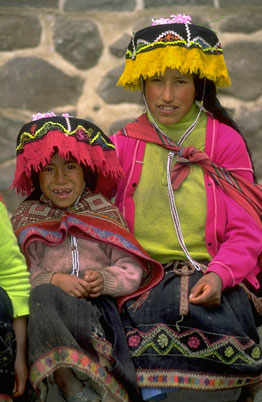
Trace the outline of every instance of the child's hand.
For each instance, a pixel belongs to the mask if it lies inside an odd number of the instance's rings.
[[[15,380],[13,392],[12,397],[18,397],[24,394],[27,382],[28,372],[26,356],[26,348],[27,340],[26,342],[27,326],[27,316],[20,316],[13,319],[13,325],[16,337],[16,348],[15,371]]]
[[[27,370],[26,358],[22,359],[18,356],[17,357],[15,363],[15,381],[14,388],[12,396],[15,397],[21,396],[24,394],[26,386],[27,380],[28,368]]]
[[[72,296],[79,298],[85,298],[89,296],[90,286],[86,281],[80,278],[73,275],[66,274],[60,273],[56,273],[52,276],[51,283],[59,287],[67,293],[71,295]]]
[[[221,299],[222,286],[222,282],[219,276],[214,271],[202,276],[194,286],[191,291],[189,298],[190,303],[202,305],[207,307],[211,307],[220,305]]]
[[[97,271],[96,271],[89,270],[85,272],[84,280],[89,284],[90,288],[89,293],[89,297],[97,297],[101,295],[104,288],[104,279],[101,273]]]

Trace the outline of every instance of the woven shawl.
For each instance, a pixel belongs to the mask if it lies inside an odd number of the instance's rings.
[[[11,218],[12,224],[21,249],[28,261],[27,250],[31,242],[36,241],[40,241],[48,245],[53,245],[62,243],[70,234],[78,237],[92,239],[101,242],[107,243],[120,248],[128,252],[138,258],[144,269],[144,280],[140,288],[133,295],[139,295],[156,284],[162,278],[163,272],[161,264],[151,259],[147,253],[128,230],[125,222],[117,207],[100,193],[92,193],[88,190],[85,190],[76,208],[60,209],[56,207],[43,195],[40,200],[30,200],[22,202]],[[118,298],[119,307],[132,295]]]

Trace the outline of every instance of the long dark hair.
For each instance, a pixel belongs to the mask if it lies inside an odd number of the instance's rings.
[[[244,141],[252,164],[254,181],[256,182],[256,177],[254,169],[254,165],[252,159],[252,155],[245,138],[243,134],[239,128],[236,122],[230,115],[226,108],[222,106],[217,96],[216,86],[214,82],[205,78],[199,78],[199,76],[194,74],[194,80],[196,95],[195,99],[198,101],[203,101],[203,105],[206,110],[212,114],[214,118],[220,122],[225,124],[231,127],[235,130],[240,134]]]

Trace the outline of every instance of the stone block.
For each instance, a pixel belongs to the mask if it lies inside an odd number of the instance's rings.
[[[38,18],[33,16],[19,15],[9,15],[2,13],[0,16],[0,51],[12,51],[17,49],[32,48],[38,46],[40,40],[41,32],[41,27]]]
[[[116,86],[118,80],[122,72],[124,67],[120,65],[120,67],[114,69],[110,71],[105,75],[97,89],[98,93],[105,102],[109,104],[117,104],[125,102],[130,103],[140,103],[141,99],[141,95],[139,91],[130,91],[125,89],[121,87]]]
[[[87,11],[97,9],[101,10],[116,11],[130,11],[134,10],[136,5],[136,1],[134,0],[113,0],[115,1],[109,0],[73,0],[75,1],[69,0],[65,0],[65,4],[64,6],[65,10],[74,11],[82,11],[86,10]]]
[[[68,105],[73,105],[77,102],[82,90],[82,79],[78,77],[74,77],[67,75],[46,61],[35,57],[18,57],[10,60],[0,68],[0,84],[1,88],[0,95],[0,107],[16,108],[26,110],[30,110],[34,112],[44,112],[59,106]]]
[[[0,7],[24,7],[43,8],[58,8],[58,6],[59,0],[44,0],[44,3],[43,0],[0,0]]]
[[[261,69],[262,61],[262,42],[239,41],[234,41],[224,47],[224,52],[229,72],[232,82],[232,86],[222,91],[242,100],[249,101],[255,100],[261,95],[262,91]]]
[[[220,28],[221,32],[242,33],[249,34],[257,31],[262,29],[262,14],[248,13],[245,14],[241,14],[225,20],[225,22],[224,20],[220,26]]]
[[[89,69],[97,64],[103,49],[103,44],[97,27],[95,23],[89,19],[85,19],[65,17],[59,17],[55,19],[55,24],[53,34],[53,38],[56,51],[62,55],[65,59],[79,69]]]

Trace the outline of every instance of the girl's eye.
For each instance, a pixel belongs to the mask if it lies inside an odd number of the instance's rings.
[[[185,84],[187,81],[184,79],[177,79],[176,82],[177,84],[182,85],[180,84]]]
[[[75,169],[76,165],[75,167],[75,164],[69,164],[65,167],[70,170]]]
[[[156,83],[161,82],[161,78],[156,76],[155,77],[151,77],[147,80],[150,82]]]
[[[161,82],[161,79],[158,77],[153,77],[153,79],[152,77],[150,81],[153,82]]]
[[[50,166],[45,166],[42,171],[46,172],[50,172],[54,169]]]

